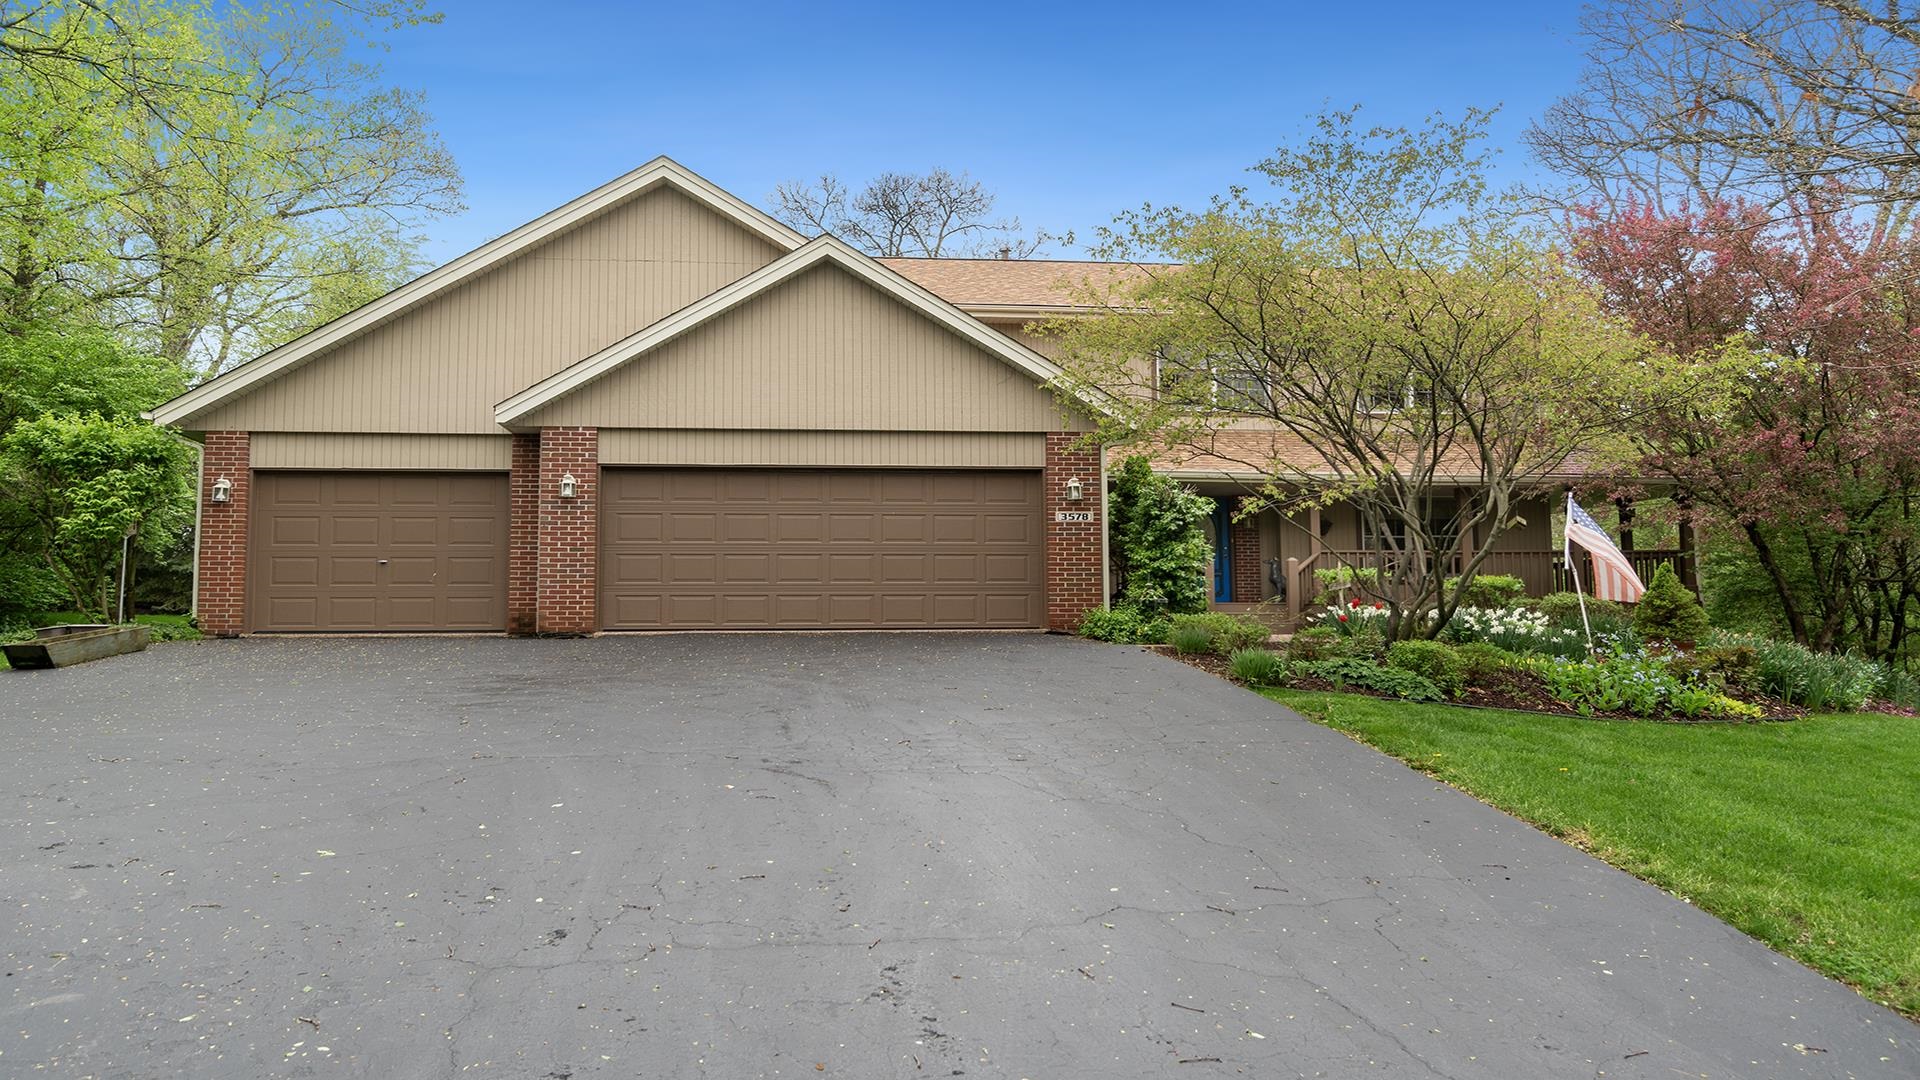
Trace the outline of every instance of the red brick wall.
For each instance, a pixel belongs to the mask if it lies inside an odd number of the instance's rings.
[[[1099,451],[1073,448],[1080,435],[1060,431],[1046,435],[1046,456],[1043,477],[1046,548],[1047,624],[1050,629],[1065,631],[1076,629],[1084,613],[1103,604],[1102,534],[1106,526]],[[1056,511],[1092,511],[1092,522],[1056,522]],[[1065,498],[1067,480],[1077,477],[1082,481],[1084,496],[1077,502]]]
[[[1263,598],[1264,569],[1260,557],[1260,541],[1256,515],[1236,520],[1230,526],[1230,543],[1232,563],[1232,601],[1237,602],[1260,602]]]
[[[537,628],[540,469],[539,436],[534,434],[517,434],[512,437],[511,457],[507,626],[509,634],[521,635],[534,634]]]
[[[572,635],[588,634],[597,631],[598,495],[597,429],[589,427],[542,428],[539,437],[536,631],[543,634]],[[571,499],[560,498],[561,477],[570,473],[576,480],[576,496]]]
[[[220,431],[205,433],[201,471],[199,552],[196,570],[196,612],[199,628],[207,635],[226,637],[238,635],[244,630],[251,474],[249,433]],[[224,476],[232,485],[228,503],[213,502],[213,484]]]

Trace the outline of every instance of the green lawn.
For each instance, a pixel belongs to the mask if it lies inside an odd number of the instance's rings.
[[[1820,716],[1787,724],[1703,725],[1602,721],[1408,703],[1353,695],[1269,689],[1268,696],[1428,772],[1684,898],[1786,953],[1911,1016],[1920,1017],[1920,719],[1861,714]]]
[[[190,625],[190,617],[182,614],[143,614],[134,616],[133,622],[154,627],[156,640],[198,640],[201,636],[197,629]],[[31,628],[82,622],[95,621],[79,611],[36,612],[27,618],[27,622],[10,633],[0,632],[0,640],[31,640]]]

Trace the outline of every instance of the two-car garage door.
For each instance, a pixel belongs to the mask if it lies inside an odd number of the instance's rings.
[[[600,479],[599,618],[605,629],[1036,627],[1044,622],[1044,562],[1039,473],[1030,471],[607,468]],[[248,607],[255,631],[502,630],[506,624],[508,482],[502,473],[262,472],[254,476]]]
[[[605,629],[1033,627],[1044,624],[1044,566],[1040,480],[1038,472],[933,470],[683,469],[604,469],[601,490],[600,619]]]

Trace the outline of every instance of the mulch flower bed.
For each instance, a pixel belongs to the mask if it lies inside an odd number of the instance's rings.
[[[1642,716],[1624,711],[1580,713],[1551,697],[1539,677],[1523,672],[1507,672],[1497,687],[1466,687],[1460,697],[1444,703],[1456,706],[1497,709],[1585,719],[1636,720],[1667,723],[1728,724],[1801,720],[1810,714],[1807,709],[1770,698],[1729,689],[1727,695],[1765,710],[1765,715],[1756,719],[1708,717]],[[1144,647],[1234,683],[1245,685],[1232,676],[1228,658],[1209,653],[1184,655],[1165,645],[1150,645]],[[1318,678],[1294,678],[1281,685],[1288,689],[1347,693],[1401,701],[1390,695],[1355,686],[1338,687]],[[1880,710],[1912,715],[1912,711],[1889,706]]]

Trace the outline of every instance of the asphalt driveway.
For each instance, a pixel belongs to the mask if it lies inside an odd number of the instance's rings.
[[[0,759],[7,763],[0,857],[0,1076],[1012,1077],[1902,1077],[1920,1076],[1920,1029],[1670,897],[1334,733],[1188,667],[1127,648],[1020,635],[785,635],[514,641],[491,639],[260,640],[177,645],[65,671],[0,674]]]

